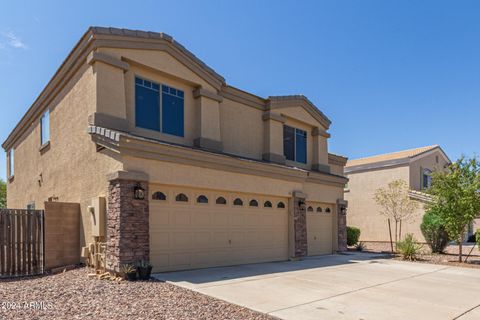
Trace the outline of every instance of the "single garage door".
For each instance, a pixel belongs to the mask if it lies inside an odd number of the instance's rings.
[[[286,198],[228,192],[200,190],[158,185],[150,185],[150,258],[156,272],[251,263],[286,260],[288,256],[288,207]]]
[[[329,254],[333,253],[333,205],[329,204],[311,202],[307,202],[307,231],[308,251],[308,255],[311,256]]]

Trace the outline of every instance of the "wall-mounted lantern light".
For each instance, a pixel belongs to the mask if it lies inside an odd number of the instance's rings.
[[[138,185],[134,187],[134,199],[139,200],[144,200],[145,198],[145,189],[142,188],[140,184],[136,184]]]

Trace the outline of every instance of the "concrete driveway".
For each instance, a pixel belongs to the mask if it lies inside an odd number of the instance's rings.
[[[396,261],[382,258],[377,255],[362,253],[354,253],[346,255],[337,255],[309,258],[302,261],[267,263],[158,274],[154,277],[186,288],[280,318],[300,320],[305,319],[350,319],[354,320],[389,319],[456,319],[467,320],[480,319],[480,271],[476,269],[461,268]]]

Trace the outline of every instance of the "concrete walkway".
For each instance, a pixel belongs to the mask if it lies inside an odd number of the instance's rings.
[[[211,296],[283,319],[340,319],[344,320],[401,319],[454,319],[467,320],[480,319],[480,271],[476,269],[461,268],[397,261],[383,258],[378,255],[362,253],[354,253],[346,255],[337,255],[309,258],[302,261],[268,263],[205,269],[190,271],[156,274],[156,278]]]

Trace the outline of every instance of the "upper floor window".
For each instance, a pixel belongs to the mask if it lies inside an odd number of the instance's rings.
[[[182,137],[184,136],[184,92],[180,90],[136,77],[135,80],[135,118],[136,126],[142,128]]]
[[[284,125],[283,130],[284,154],[287,160],[289,160],[301,163],[307,163],[307,132],[303,130]]]
[[[423,189],[427,189],[431,187],[432,181],[432,176],[431,178],[432,171],[428,169],[424,168],[422,174],[422,187]]]
[[[47,110],[42,116],[40,120],[41,138],[41,145],[43,145],[49,142],[50,140],[50,123],[49,110]]]
[[[7,156],[8,160],[8,178],[13,177],[14,175],[14,150],[13,148],[8,152]]]

